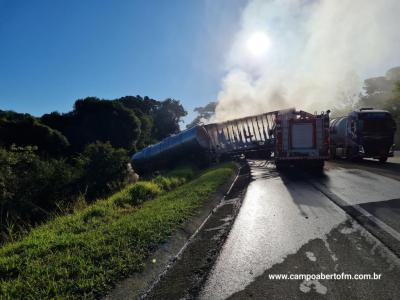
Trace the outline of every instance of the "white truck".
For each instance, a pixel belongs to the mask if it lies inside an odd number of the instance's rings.
[[[325,160],[329,159],[329,112],[318,114],[312,114],[302,111],[297,111],[294,109],[279,113],[275,118],[274,126],[275,148],[273,154],[277,169],[284,169],[292,166],[309,168],[320,171],[323,169]]]

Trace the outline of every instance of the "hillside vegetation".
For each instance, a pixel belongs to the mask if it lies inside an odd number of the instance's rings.
[[[111,100],[103,100],[93,97],[77,100],[72,111],[62,114],[55,112],[38,117],[9,111],[0,111],[0,244],[14,238],[16,234],[21,234],[55,215],[71,212],[77,201],[91,202],[96,198],[105,197],[125,186],[131,178],[131,170],[127,165],[130,161],[129,156],[138,150],[179,131],[179,123],[186,113],[179,101],[172,99],[161,101],[139,96],[129,96]]]
[[[158,245],[166,240],[171,234],[176,229],[234,173],[236,167],[232,162],[206,170],[189,181],[194,175],[189,171],[180,171],[149,181],[137,183],[128,187],[104,200],[99,200],[93,204],[74,213],[59,217],[34,229],[21,240],[9,243],[0,249],[0,298],[14,299],[83,298],[96,298],[108,291],[116,281],[134,272],[140,272],[146,259]]]

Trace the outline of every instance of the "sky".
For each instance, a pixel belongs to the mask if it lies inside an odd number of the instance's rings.
[[[291,107],[315,112],[345,105],[347,100],[354,101],[362,91],[364,78],[384,76],[388,69],[400,65],[400,32],[398,24],[399,0],[365,1],[361,0],[119,0],[0,0],[0,109],[27,112],[37,116],[53,111],[66,112],[71,110],[75,100],[90,96],[112,99],[128,95],[139,95],[161,100],[172,98],[180,100],[189,114],[185,119],[187,125],[195,116],[193,109],[213,101],[218,101],[214,121],[221,121],[237,117]]]
[[[66,112],[71,110],[75,100],[89,96],[111,99],[127,95],[139,95],[161,100],[172,98],[180,100],[189,113],[186,122],[193,118],[192,109],[216,99],[224,72],[225,55],[229,50],[239,25],[240,14],[247,1],[243,0],[201,0],[195,1],[175,0],[169,1],[121,0],[117,1],[95,0],[34,0],[0,0],[0,109],[31,113],[36,116],[53,111]]]

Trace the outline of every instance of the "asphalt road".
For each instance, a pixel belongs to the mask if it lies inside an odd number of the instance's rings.
[[[342,299],[400,299],[400,293],[400,232],[400,166],[394,158],[389,164],[382,165],[374,161],[367,161],[355,164],[342,161],[327,164],[323,176],[316,176],[301,172],[281,174],[276,171],[273,165],[260,161],[250,161],[253,181],[249,185],[240,211],[216,261],[199,295],[199,299],[267,299],[307,299],[311,298]],[[304,274],[315,275],[320,274],[348,274],[354,276],[358,274],[381,274],[380,279],[372,280],[312,280],[300,279],[294,280],[272,279],[270,274]]]

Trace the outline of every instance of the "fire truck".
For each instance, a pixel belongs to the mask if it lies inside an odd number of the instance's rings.
[[[313,114],[303,111],[298,111],[294,110],[284,111],[277,114],[274,123],[274,133],[275,141],[273,154],[277,169],[283,169],[291,166],[312,168],[316,170],[322,170],[324,166],[324,161],[329,159],[329,111],[318,114]]]

